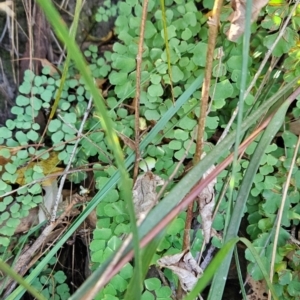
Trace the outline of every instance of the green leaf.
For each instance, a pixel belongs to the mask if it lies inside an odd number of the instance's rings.
[[[206,127],[208,127],[210,129],[216,129],[218,127],[219,123],[219,117],[215,116],[217,117],[213,117],[207,116],[206,119],[206,124],[205,122]]]
[[[27,132],[27,136],[29,140],[36,141],[39,139],[39,135],[36,131],[32,130],[30,130]]]
[[[7,205],[11,203],[14,199],[12,196],[7,196],[9,197],[5,197],[3,200],[3,203]]]
[[[33,185],[29,188],[28,187],[28,192],[30,192],[32,194],[36,194],[40,193],[42,189],[41,188],[40,184],[36,183]]]
[[[243,59],[241,55],[234,55],[230,57],[226,63],[227,67],[229,71],[238,70],[240,71],[242,65]]]
[[[215,100],[222,99],[226,99],[232,96],[234,90],[232,85],[228,79],[227,79],[215,84],[213,84],[210,88],[209,93],[210,97]]]
[[[112,235],[112,230],[108,228],[102,228],[98,229],[99,228],[95,229],[93,233],[94,235],[94,239],[100,239],[109,240]]]
[[[113,250],[113,251],[118,249],[122,242],[121,239],[115,236],[114,237],[113,235],[107,243],[107,247],[112,250]]]
[[[174,138],[176,138],[176,139],[184,141],[188,139],[189,138],[189,134],[188,132],[181,129],[176,129],[174,132]]]
[[[123,214],[125,213],[124,204],[124,202],[122,201],[118,201],[116,202],[107,204],[104,208],[105,214],[110,217],[119,216],[117,215]]]
[[[110,73],[109,78],[111,84],[116,85],[120,85],[124,84],[127,80],[128,76],[128,74],[124,72],[116,72],[114,71]]]
[[[145,116],[147,120],[152,120],[156,121],[160,119],[160,114],[156,111],[158,110],[146,110],[145,112]]]
[[[63,271],[59,271],[55,272],[54,276],[55,280],[59,283],[64,283],[67,278]]]
[[[103,202],[108,202],[112,203],[113,202],[117,202],[117,201],[119,198],[119,192],[115,189],[110,190],[108,193],[107,193],[103,199]]]
[[[294,281],[291,281],[287,288],[289,295],[296,297],[300,295],[300,292],[299,285],[297,285],[297,280],[292,280]]]
[[[7,220],[10,216],[10,214],[6,211],[2,213],[0,217],[2,221],[3,221]],[[0,203],[1,209],[3,206],[2,207]],[[5,208],[4,209],[5,211]]]
[[[31,106],[33,106],[29,108],[31,109],[33,108],[34,110],[39,111],[41,109],[42,105],[42,101],[39,99],[35,97],[31,97],[30,100]]]
[[[148,291],[146,291],[142,294],[141,299],[142,300],[155,300],[155,298],[153,294]]]
[[[5,203],[1,203],[0,201],[0,212],[6,211],[5,210],[7,206]]]
[[[8,119],[9,120],[6,120],[5,124],[7,128],[7,129],[11,130],[15,129],[15,127],[16,123],[12,120]],[[4,128],[6,127],[2,127],[2,129]]]
[[[72,124],[76,123],[77,120],[76,115],[75,113],[65,113],[64,116],[64,121],[68,123]]]
[[[161,283],[159,279],[157,278],[149,278],[144,281],[144,284],[147,290],[152,291],[159,289],[161,287]]]
[[[173,25],[171,25],[167,27],[167,30],[168,40],[170,40],[175,37],[176,37],[176,27]],[[164,30],[161,30],[161,36],[164,40],[165,37],[164,36]]]
[[[168,226],[167,230],[167,234],[172,235],[176,235],[184,229],[185,225],[185,221],[181,218],[177,218]]]
[[[176,83],[182,80],[183,80],[184,76],[184,74],[178,66],[174,65],[172,67],[171,65],[172,79],[174,83]]]
[[[10,242],[10,239],[9,238],[0,236],[0,245],[4,246],[5,247],[9,246]]]
[[[1,127],[0,133],[0,137],[7,139],[12,137],[12,131],[10,130],[6,127]]]
[[[190,29],[189,28],[185,28],[185,29],[181,34],[181,38],[184,40],[189,40],[192,36],[193,35]]]
[[[294,147],[297,143],[297,139],[298,139],[295,134],[292,133],[288,131],[284,131],[282,135],[282,137],[284,141],[284,145],[289,148],[294,148]]]
[[[16,104],[20,106],[25,106],[29,105],[30,101],[28,100],[30,99],[22,95],[19,95],[16,99]]]
[[[121,275],[124,279],[128,279],[132,277],[133,272],[133,268],[131,264],[129,263],[127,263],[122,269],[120,272],[120,277]]]
[[[153,84],[149,86],[148,91],[148,92],[151,97],[159,97],[163,95],[163,89],[161,85],[162,84]]]
[[[196,66],[205,67],[206,63],[206,62],[207,44],[200,42],[195,46],[195,47],[192,52],[193,54],[192,60]]]
[[[157,297],[157,299],[172,299],[171,297],[172,293],[172,289],[171,291],[170,287],[166,286],[163,286],[161,287],[155,291],[155,293]]]
[[[147,19],[145,26],[145,31],[144,35],[145,39],[149,39],[153,37],[157,32],[156,28],[153,23],[154,22],[152,22],[148,20]]]
[[[5,158],[10,158],[11,154],[8,148],[1,148],[0,151],[0,156],[4,157]],[[1,130],[0,132],[2,132],[2,127]],[[3,128],[5,128],[4,126]]]
[[[22,85],[19,86],[19,92],[25,94],[29,94],[31,90],[32,86],[33,85],[29,82],[25,82],[25,80],[22,84]]]
[[[122,72],[126,72],[128,73],[132,71],[136,68],[136,63],[135,59],[127,56],[118,56],[116,60],[114,62],[114,67],[122,71]]]
[[[11,174],[17,173],[16,172],[17,168],[16,165],[15,165],[11,163],[7,163],[4,167],[5,167],[6,171],[10,173]]]
[[[19,107],[17,106],[13,106],[11,110],[11,113],[19,116],[20,115],[24,114],[24,108]]]
[[[110,284],[118,291],[123,292],[127,289],[128,283],[124,278],[117,274],[118,275],[116,275],[111,279]]]
[[[52,141],[55,143],[57,143],[63,140],[64,136],[64,133],[60,130],[56,132],[51,136]]]
[[[33,130],[38,131],[40,129],[40,125],[36,123],[33,123],[35,124],[31,124],[33,125],[31,126]]]
[[[59,119],[53,119],[55,120],[51,120],[49,124],[48,129],[51,132],[56,132],[61,127],[62,123]]]
[[[6,223],[6,226],[12,228],[10,229],[8,229],[7,234],[8,235],[9,235],[8,232],[12,232],[12,234],[13,234],[15,229],[20,223],[21,222],[20,219],[9,218]],[[10,230],[12,229],[12,231]]]
[[[61,110],[66,111],[70,108],[71,105],[72,104],[66,101],[60,101],[59,106]]]
[[[287,27],[284,34],[280,39],[278,43],[272,53],[274,56],[279,57],[284,54],[287,53],[290,49],[296,45],[297,33],[292,29],[288,27]],[[279,33],[278,32],[273,34],[268,35],[263,39],[263,43],[267,48],[271,48],[277,38]]]

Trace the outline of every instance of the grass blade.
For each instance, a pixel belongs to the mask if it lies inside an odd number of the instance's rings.
[[[25,280],[24,279],[24,278],[14,271],[8,264],[1,260],[0,261],[0,268],[1,270],[12,278],[21,285],[38,300],[46,300],[46,298],[42,295]]]
[[[285,115],[290,104],[287,100],[275,114],[265,131],[260,140],[253,155],[245,174],[239,191],[228,228],[228,231],[225,238],[225,243],[233,238],[237,236],[238,231],[248,197],[252,185],[253,179],[257,171],[260,164],[261,158],[265,152],[265,150],[272,140],[284,121]],[[214,277],[210,290],[209,299],[213,300],[222,299],[223,292],[231,260],[233,250],[231,250],[223,262],[219,270]]]

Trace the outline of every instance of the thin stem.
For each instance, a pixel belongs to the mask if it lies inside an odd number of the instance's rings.
[[[209,96],[209,90],[211,79],[212,67],[214,50],[215,48],[221,9],[223,1],[221,0],[214,1],[215,2],[212,14],[212,19],[208,21],[209,29],[209,36],[207,53],[206,60],[205,76],[202,88],[202,95],[200,103],[200,115],[198,121],[197,142],[196,146],[196,150],[194,160],[194,164],[200,161],[203,150],[203,140],[205,129],[206,112],[207,112]],[[188,248],[189,244],[189,232],[191,227],[193,208],[193,202],[188,206],[183,242],[183,249]]]
[[[65,169],[65,174],[62,176],[58,190],[55,202],[53,208],[51,216],[51,223],[55,222],[56,214],[57,210],[64,184],[67,177],[68,172],[71,167],[72,162],[81,139],[79,138],[82,134],[84,126],[85,123],[88,117],[93,101],[91,96],[88,103],[87,109],[84,114],[80,127],[78,131],[77,136],[78,137],[75,142],[70,157],[69,161]]]
[[[143,50],[144,36],[146,21],[147,14],[148,0],[143,1],[143,7],[141,23],[140,35],[138,49],[138,53],[136,57],[137,66],[136,69],[136,90],[134,106],[135,108],[135,155],[136,153],[135,159],[133,177],[133,181],[135,182],[138,175],[138,171],[140,158],[140,151],[139,146],[140,138],[139,121],[140,115],[139,111],[140,105],[141,80],[141,67]]]
[[[273,278],[275,261],[277,249],[279,234],[279,232],[281,228],[281,222],[287,197],[288,190],[290,185],[292,175],[298,154],[298,152],[300,144],[300,136],[298,136],[298,140],[295,149],[290,168],[285,185],[284,186],[283,194],[281,204],[278,212],[278,216],[277,221],[275,234],[273,247],[272,252],[271,264],[270,275],[270,280],[272,284]],[[271,300],[271,294],[270,289],[268,295],[268,300]]]

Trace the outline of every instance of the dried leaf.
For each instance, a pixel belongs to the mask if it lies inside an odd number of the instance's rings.
[[[250,276],[249,275],[247,283],[251,288],[251,293],[247,295],[247,299],[250,300],[264,300],[268,299],[266,292],[266,286],[265,281],[261,280],[260,281],[256,281]]]
[[[211,235],[212,225],[212,219],[215,202],[214,187],[217,182],[217,179],[215,178],[208,184],[198,196],[199,209],[202,221],[202,227],[204,235],[205,243],[208,243],[210,239]],[[203,175],[203,179],[207,177],[215,168],[214,164],[213,166],[208,169]],[[204,154],[203,154],[201,158],[202,158],[206,155]]]
[[[87,223],[90,228],[95,229],[96,227],[96,223],[97,225],[98,218],[95,210],[93,210],[87,217],[86,219]]]
[[[125,145],[129,147],[131,150],[136,151],[136,149],[135,142],[131,139],[125,135],[120,132],[116,130],[115,131],[119,138],[123,141]]]
[[[156,190],[157,186],[163,185],[164,183],[163,179],[157,175],[154,174],[150,171],[138,176],[133,188],[133,200],[137,217],[141,217],[142,215],[146,215],[151,208],[156,204]]]
[[[189,250],[186,250],[178,254],[163,257],[157,261],[158,265],[161,267],[167,268],[171,270],[178,276],[182,289],[187,292],[191,291],[196,283],[203,273],[201,268],[199,266]]]
[[[56,167],[56,165],[58,165],[60,161],[58,158],[58,153],[56,152],[51,152],[48,158],[47,159],[38,161],[38,162],[34,161],[23,167],[17,170],[18,177],[16,181],[18,184],[22,185],[26,184],[26,181],[24,175],[26,170],[35,167],[33,166],[37,166],[41,167],[45,176],[56,173],[62,172],[64,170],[61,168]],[[47,177],[49,178],[45,178],[45,179],[42,183],[43,186],[51,185],[52,180],[53,181],[57,179],[54,177]]]
[[[46,220],[47,220],[52,211],[52,210],[57,198],[58,190],[57,180],[56,179],[52,181],[50,185],[43,186],[44,192],[45,190],[45,194],[43,197],[43,205],[40,205],[38,214],[39,218],[39,223],[41,223]],[[62,200],[62,198],[60,195],[59,204]]]
[[[289,131],[299,136],[300,134],[300,119],[295,119],[297,120],[292,120],[289,124]]]
[[[226,33],[229,40],[231,41],[235,41],[243,34],[245,29],[246,9],[246,0],[232,0],[231,5],[234,11],[229,17],[229,21],[231,22],[231,25],[227,33]],[[254,22],[257,18],[260,11],[268,2],[268,0],[253,0],[252,4],[251,21],[252,22]]]

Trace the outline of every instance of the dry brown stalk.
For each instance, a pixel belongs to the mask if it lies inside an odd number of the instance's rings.
[[[134,103],[135,113],[135,155],[136,153],[135,160],[133,176],[133,181],[135,182],[137,178],[140,158],[140,154],[139,145],[140,139],[139,120],[140,116],[139,111],[140,102],[141,80],[141,70],[142,58],[143,48],[144,36],[146,21],[147,14],[148,0],[143,1],[143,8],[141,21],[140,38],[139,37],[138,53],[136,57],[137,66],[136,67],[136,91]]]
[[[224,0],[215,0],[214,6],[211,19],[208,20],[209,30],[208,45],[206,59],[205,75],[202,87],[202,95],[200,103],[200,115],[198,121],[197,140],[196,145],[196,149],[194,159],[194,165],[200,161],[203,150],[203,140],[205,129],[206,112],[208,107],[209,94],[209,90],[211,79],[212,67],[214,50],[215,48],[221,9]],[[183,250],[188,248],[190,243],[189,236],[193,215],[193,201],[188,207],[186,220],[183,240],[183,244],[182,248]],[[182,290],[179,288],[177,292],[177,297],[182,298]]]

